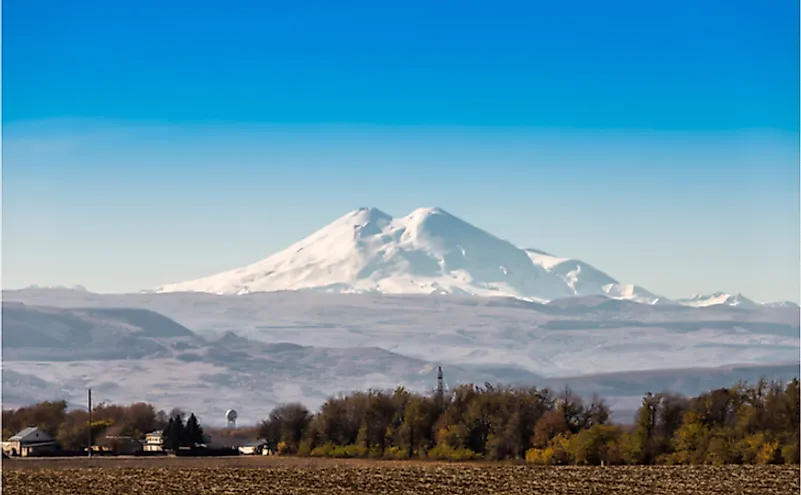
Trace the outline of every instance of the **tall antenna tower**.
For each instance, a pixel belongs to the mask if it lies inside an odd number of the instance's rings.
[[[444,393],[444,386],[442,366],[438,366],[437,371],[437,398],[441,405],[443,399]]]
[[[92,430],[92,400],[91,387],[88,390],[88,419],[89,425],[88,432],[88,447],[87,451],[88,453],[88,457],[92,456],[93,439]]]

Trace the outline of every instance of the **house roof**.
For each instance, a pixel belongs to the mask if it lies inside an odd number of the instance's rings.
[[[29,434],[33,432],[39,428],[36,427],[27,427],[16,434],[9,438],[9,440],[20,440]]]
[[[50,442],[54,440],[46,433],[37,427],[28,427],[9,438],[10,441],[29,442]]]

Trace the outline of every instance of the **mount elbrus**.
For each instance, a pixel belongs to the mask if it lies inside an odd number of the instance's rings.
[[[395,218],[375,208],[360,208],[341,217],[330,224],[282,251],[250,265],[194,280],[156,287],[155,292],[203,292],[226,295],[278,291],[313,291],[347,293],[424,294],[454,294],[484,296],[504,296],[539,302],[575,296],[599,295],[614,299],[650,304],[679,304],[696,307],[723,304],[733,306],[755,306],[759,304],[738,294],[716,293],[672,301],[638,286],[621,282],[582,260],[558,257],[536,249],[521,248],[474,226],[438,208],[420,208],[403,217]]]

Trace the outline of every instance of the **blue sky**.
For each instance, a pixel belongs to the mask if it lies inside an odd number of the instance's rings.
[[[3,4],[3,286],[82,284],[95,291],[128,291],[204,275],[261,259],[359,206],[376,206],[396,216],[420,206],[438,206],[514,243],[583,259],[619,278],[671,297],[718,290],[741,292],[760,300],[799,299],[799,15],[797,2],[694,1],[652,2],[344,2],[115,2],[11,0]]]

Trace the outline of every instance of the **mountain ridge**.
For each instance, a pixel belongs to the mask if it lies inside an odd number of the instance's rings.
[[[739,294],[717,293],[672,300],[634,284],[624,283],[582,260],[560,257],[535,248],[521,248],[469,223],[439,207],[418,208],[405,216],[396,218],[375,207],[362,207],[349,212],[283,250],[248,265],[192,280],[161,285],[146,292],[203,292],[226,295],[287,290],[350,293],[421,294],[451,294],[512,297],[542,303],[567,297],[595,295],[647,304],[676,304],[699,307],[720,304],[747,307],[759,305],[787,305],[788,302],[758,303]]]
[[[101,401],[148,400],[166,408],[183,403],[207,417],[222,419],[226,409],[235,406],[243,419],[258,421],[275,404],[299,400],[315,408],[330,395],[345,391],[404,386],[423,391],[435,386],[437,364],[445,369],[446,383],[522,383],[555,386],[568,382],[580,392],[604,392],[618,410],[636,409],[644,391],[664,387],[690,394],[695,387],[727,386],[765,371],[787,379],[798,375],[798,308],[693,307],[670,305],[649,305],[597,296],[570,297],[544,304],[497,297],[270,292],[228,296],[197,293],[101,295],[69,289],[32,289],[3,292],[3,402],[21,404],[56,398],[80,401],[89,386]],[[680,379],[671,370],[688,369]],[[737,368],[715,372],[707,368]],[[703,362],[705,369],[689,370]]]

